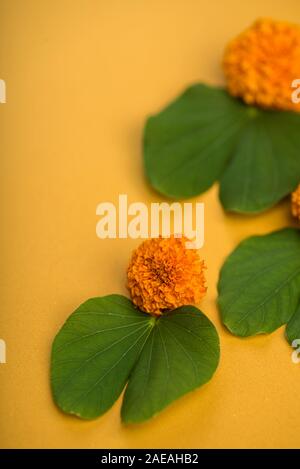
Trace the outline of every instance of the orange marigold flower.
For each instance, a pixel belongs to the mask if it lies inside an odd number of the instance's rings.
[[[288,23],[275,21],[270,19],[260,19],[236,38],[230,42],[225,51],[223,65],[229,92],[232,96],[240,97],[248,104],[257,105],[265,108],[300,111],[300,105],[292,102],[291,95],[293,90],[291,86],[293,80],[300,78],[300,27]]]
[[[292,193],[291,198],[292,208],[292,212],[293,216],[297,218],[300,222],[300,184],[299,184],[296,190]]]
[[[179,238],[172,235],[170,238],[157,238],[144,241],[133,253],[128,270],[128,286],[131,296],[133,302],[137,307],[145,312],[158,315],[167,310],[171,310],[184,305],[197,303],[202,299],[206,292],[204,272],[205,266],[204,261],[200,259],[197,249],[187,249],[185,245],[187,238],[183,237]]]

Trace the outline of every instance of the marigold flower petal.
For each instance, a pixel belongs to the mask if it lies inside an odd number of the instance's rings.
[[[245,31],[230,42],[225,51],[223,62],[223,67],[227,82],[228,91],[233,96],[242,98],[248,105],[255,105],[265,108],[300,111],[300,104],[293,103],[291,98],[292,90],[291,85],[294,80],[300,78],[300,27],[289,23],[275,21],[270,19],[260,19]]]
[[[204,277],[205,263],[200,258],[197,250],[193,249],[187,249],[185,245],[187,238],[183,237],[180,238],[173,235],[169,238],[157,238],[144,241],[133,253],[127,272],[128,286],[133,303],[142,311],[156,315],[159,315],[165,311],[189,304],[198,304],[207,291],[205,276]]]
[[[299,184],[296,190],[292,193],[291,198],[291,204],[292,212],[293,216],[299,220],[300,222],[300,184]]]

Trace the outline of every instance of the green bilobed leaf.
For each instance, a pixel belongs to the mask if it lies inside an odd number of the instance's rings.
[[[233,99],[223,90],[199,84],[189,88],[175,101],[158,115],[149,118],[146,125],[144,137],[144,152],[146,173],[153,187],[164,195],[176,198],[193,196],[205,191],[219,178],[235,146],[238,134],[247,119],[247,108],[237,100]]]
[[[221,270],[218,287],[219,295],[219,303],[222,320],[226,327],[234,334],[240,336],[249,336],[262,333],[270,333],[282,325],[287,323],[296,310],[300,299],[300,230],[288,228],[267,235],[251,237],[241,243],[226,260]]]
[[[298,307],[298,308],[289,321],[286,328],[286,338],[291,345],[293,341],[298,339],[299,341],[300,339],[300,303]]]
[[[92,419],[102,414],[111,407],[122,391],[128,379],[129,374],[153,326],[153,318],[135,309],[129,300],[119,295],[111,295],[101,298],[91,299],[82,304],[69,318],[57,335],[53,344],[51,366],[51,380],[54,399],[58,406],[64,411],[78,416],[85,419]]]
[[[162,316],[157,320],[138,361],[131,374],[124,398],[122,409],[122,420],[127,423],[141,422],[148,419],[163,409],[176,399],[202,385],[210,380],[218,365],[219,359],[219,339],[215,328],[208,318],[193,306],[184,306]]]
[[[225,210],[247,213],[260,212],[272,206],[294,189],[300,179],[300,113],[266,111],[251,107],[232,97],[224,90],[199,84],[189,88],[176,100],[160,113],[148,119],[145,129],[144,142],[144,157],[146,173],[150,182],[154,188],[164,195],[175,198],[183,198],[197,195],[205,191],[217,180],[221,180],[220,198]]]
[[[190,306],[183,307],[162,316],[157,319],[136,309],[128,299],[118,295],[111,295],[101,298],[91,299],[84,303],[71,315],[57,335],[53,343],[51,365],[51,381],[54,400],[63,411],[85,419],[96,418],[109,409],[119,396],[128,381],[122,409],[122,417],[125,422],[138,422],[148,419],[180,396],[207,382],[212,376],[218,364],[219,358],[219,340],[215,327],[197,308]]]

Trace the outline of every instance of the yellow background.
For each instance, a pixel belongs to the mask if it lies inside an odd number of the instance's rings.
[[[220,335],[222,356],[220,365],[212,381],[197,391],[179,400],[153,420],[141,425],[125,427],[119,422],[120,399],[106,415],[94,421],[84,422],[62,414],[52,402],[49,385],[49,357],[52,339],[68,315],[86,298],[114,293],[126,294],[125,273],[131,251],[139,242],[132,240],[99,240],[95,233],[97,204],[104,201],[117,202],[119,192],[128,194],[129,202],[142,201],[147,203],[163,200],[144,181],[141,153],[141,135],[146,115],[157,111],[189,84],[199,81],[215,84],[223,84],[220,62],[223,48],[227,41],[259,16],[268,16],[300,23],[300,0],[253,0],[245,2],[238,0],[0,0],[0,77],[7,83],[7,104],[0,104],[1,204],[1,306],[0,335],[7,343],[7,365],[0,365],[0,447],[90,447],[132,448],[137,447],[201,448],[212,447],[298,447],[300,442],[299,367],[291,362],[291,349],[285,341],[283,328],[268,336],[243,340],[233,337],[222,327],[215,304],[218,273],[226,255],[247,235],[266,232],[291,224],[288,201],[265,214],[248,218],[223,213],[217,198],[217,186],[192,201],[205,201],[206,211],[205,247],[202,251],[208,266],[208,295],[200,307],[214,322]]]

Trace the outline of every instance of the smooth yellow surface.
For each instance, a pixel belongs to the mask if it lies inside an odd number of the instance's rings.
[[[115,292],[125,294],[125,272],[131,251],[138,241],[130,240],[99,240],[96,236],[96,205],[103,201],[117,201],[118,193],[127,193],[130,201],[150,202],[164,200],[147,186],[143,174],[141,152],[141,137],[145,116],[158,110],[190,83],[201,81],[213,84],[223,84],[220,62],[223,48],[227,41],[259,16],[268,16],[300,23],[300,0],[222,0],[216,1],[180,0],[0,0],[0,77],[7,83],[7,104],[0,104],[1,198],[1,303],[0,336],[7,342],[7,365],[0,364],[0,447],[68,447],[115,448],[298,447],[300,442],[299,367],[291,362],[291,350],[284,339],[284,328],[268,336],[243,340],[233,337],[222,327],[215,303],[218,272],[225,257],[242,239],[251,234],[264,233],[291,224],[288,201],[265,214],[254,217],[233,216],[223,213],[217,198],[217,186],[193,201],[204,201],[206,210],[206,243],[202,253],[208,265],[208,295],[200,307],[214,322],[220,335],[222,356],[220,365],[212,381],[199,390],[179,400],[153,420],[141,425],[125,427],[119,422],[120,399],[104,417],[91,422],[84,422],[61,413],[52,402],[49,384],[49,357],[52,339],[68,315],[86,298]]]

